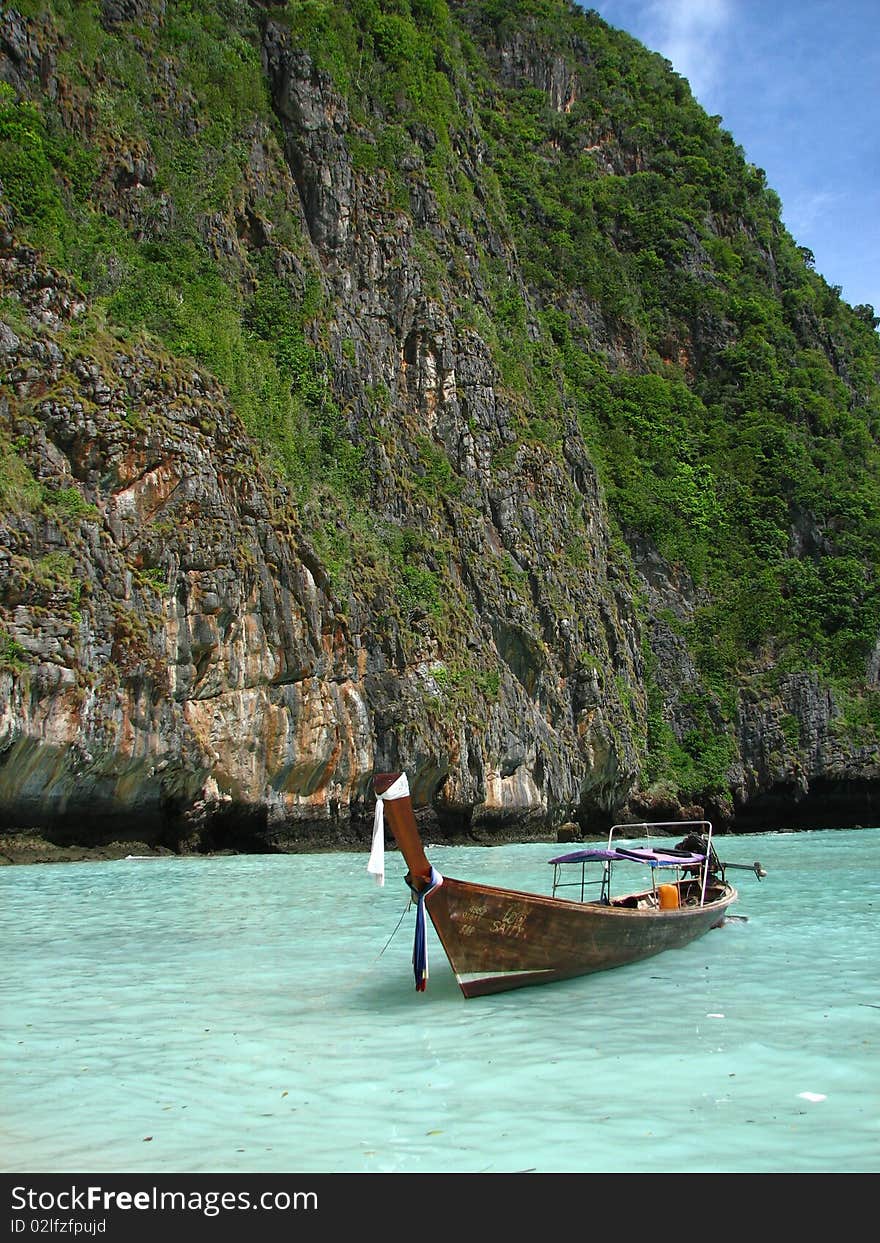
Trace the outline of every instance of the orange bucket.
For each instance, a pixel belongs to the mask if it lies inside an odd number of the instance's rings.
[[[657,888],[659,899],[659,904],[661,909],[678,909],[680,904],[679,899],[679,892],[677,886],[670,884],[661,884]]]

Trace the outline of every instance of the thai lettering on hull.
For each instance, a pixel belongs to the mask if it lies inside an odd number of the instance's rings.
[[[492,932],[508,937],[524,938],[527,913],[520,909],[510,906],[500,919],[492,921],[490,928]]]
[[[527,912],[512,905],[507,908],[500,917],[490,920],[485,919],[489,912],[489,905],[484,903],[473,903],[462,911],[456,921],[459,925],[459,932],[462,937],[469,937],[479,930],[484,934],[489,933],[504,937],[525,938],[526,930]]]

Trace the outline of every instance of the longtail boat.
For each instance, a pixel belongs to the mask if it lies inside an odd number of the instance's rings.
[[[712,825],[707,821],[642,823],[613,826],[604,847],[580,849],[553,858],[552,892],[546,896],[441,876],[427,858],[418,830],[406,773],[375,774],[373,782],[377,799],[368,871],[384,884],[384,836],[386,820],[409,869],[405,878],[417,907],[413,964],[417,991],[424,991],[428,975],[425,915],[427,911],[465,998],[547,983],[626,965],[687,944],[722,924],[739,894],[724,876],[728,868],[744,868],[761,879],[766,873],[760,864],[720,864],[712,844]],[[614,845],[614,834],[673,829],[690,830],[677,847]],[[623,864],[650,869],[650,883],[633,892],[618,892],[614,874]],[[577,896],[560,896],[565,889]]]

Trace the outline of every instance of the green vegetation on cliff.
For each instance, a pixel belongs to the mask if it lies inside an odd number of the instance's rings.
[[[358,362],[351,342],[333,354],[320,269],[285,167],[284,137],[261,56],[265,23],[275,21],[293,49],[303,49],[349,111],[340,129],[354,178],[371,179],[386,210],[410,218],[423,282],[462,329],[476,329],[491,350],[500,388],[517,414],[519,440],[562,462],[564,437],[577,427],[597,468],[613,520],[631,548],[646,540],[693,581],[694,613],[677,625],[700,675],[686,738],[671,736],[656,683],[650,683],[646,777],[692,791],[721,788],[732,749],[717,727],[733,714],[732,689],[745,669],[768,678],[805,667],[846,688],[854,730],[877,741],[877,716],[864,692],[867,663],[880,631],[880,350],[872,308],[849,308],[781,224],[779,200],[716,118],[707,115],[663,59],[567,0],[296,0],[275,6],[231,0],[114,6],[87,0],[22,0],[16,10],[57,54],[57,90],[50,96],[12,84],[0,86],[0,180],[13,229],[80,285],[90,300],[90,318],[75,329],[85,353],[90,335],[149,336],[171,354],[192,358],[220,378],[268,463],[292,486],[319,551],[342,590],[369,582],[383,554],[399,569],[399,615],[441,618],[456,595],[440,555],[425,539],[415,566],[412,539],[377,541],[370,500],[370,474],[389,397],[379,378],[363,376],[359,393],[347,391]],[[421,436],[411,444],[412,489],[426,506],[461,505],[463,482],[436,442]],[[414,184],[420,179],[433,196],[428,226],[415,216]],[[7,462],[0,489],[7,499],[28,490]],[[579,573],[575,522],[565,572]],[[497,676],[482,669],[474,680],[497,691]],[[496,460],[506,470],[518,446],[505,445]]]

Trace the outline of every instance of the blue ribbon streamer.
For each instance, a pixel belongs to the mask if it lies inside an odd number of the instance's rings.
[[[425,900],[443,881],[441,874],[431,867],[430,884],[424,889],[417,893],[410,885],[411,891],[415,894],[417,902],[415,932],[413,955],[413,962],[416,991],[425,991],[428,975],[427,942],[427,934]]]

